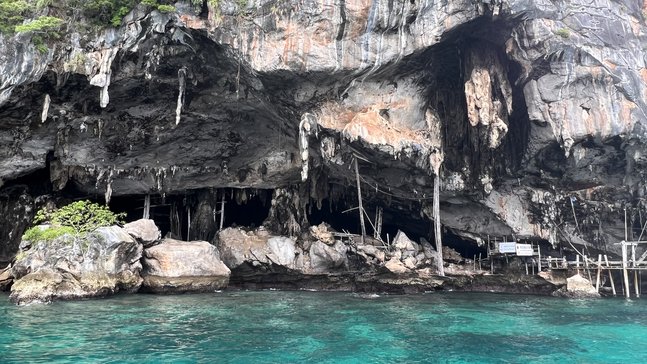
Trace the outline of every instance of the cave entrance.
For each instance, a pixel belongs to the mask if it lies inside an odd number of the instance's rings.
[[[246,189],[244,190],[235,190],[230,194],[229,199],[225,198],[225,215],[223,228],[230,227],[235,227],[242,226],[252,228],[261,226],[268,216],[270,211],[271,203],[272,190],[252,190]]]
[[[380,237],[384,242],[392,241],[398,231],[402,231],[411,239],[419,243],[422,237],[428,240],[434,236],[430,221],[419,216],[420,206],[416,205],[407,210],[403,208],[384,206],[378,198],[365,198],[365,210],[370,217],[365,216],[365,224],[367,236],[373,236],[373,229],[371,223],[375,221],[378,207],[382,207],[382,224]],[[311,204],[308,213],[307,218],[310,225],[318,225],[324,222],[328,224],[335,230],[339,232],[346,232],[357,235],[361,234],[361,226],[356,205],[356,199],[350,196],[331,205],[330,199],[322,199],[321,210]]]
[[[479,256],[479,253],[484,259],[487,255],[487,250],[486,246],[479,247],[477,243],[473,240],[467,239],[460,236],[449,231],[445,231],[442,236],[443,241],[443,245],[448,247],[454,250],[458,253],[464,258],[468,259],[472,259]]]

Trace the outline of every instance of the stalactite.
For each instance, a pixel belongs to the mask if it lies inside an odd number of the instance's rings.
[[[301,177],[302,181],[306,181],[308,177],[309,159],[309,143],[308,138],[314,131],[316,134],[316,120],[315,116],[309,113],[306,113],[302,115],[301,121],[299,125],[299,146],[302,163]]]
[[[118,52],[119,48],[110,48],[103,51],[99,72],[98,74],[94,75],[90,81],[90,85],[101,87],[100,98],[100,105],[103,109],[108,105],[109,101],[109,95],[108,90],[111,80],[111,69],[112,63],[116,56]]]
[[[51,99],[49,94],[46,94],[44,100],[42,112],[41,117],[41,121],[43,124],[46,120],[47,119],[50,105]]]
[[[176,110],[176,125],[179,125],[181,118],[181,114],[184,103],[184,97],[186,86],[186,67],[183,67],[178,70],[178,83],[179,81],[178,96]]]

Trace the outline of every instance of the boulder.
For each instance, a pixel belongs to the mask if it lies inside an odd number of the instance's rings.
[[[11,271],[15,280],[12,286],[10,298],[13,303],[24,304],[35,302],[49,302],[53,300],[68,300],[107,296],[119,292],[136,292],[142,284],[140,259],[143,247],[121,228],[116,226],[100,228],[91,233],[80,236],[65,235],[50,241],[39,241],[24,245],[30,248],[19,252]]]
[[[13,281],[13,278],[11,274],[11,267],[10,265],[5,268],[1,270],[0,271],[0,291],[7,291],[10,287]]]
[[[357,251],[358,253],[362,253],[373,258],[377,260],[378,263],[383,263],[386,259],[386,255],[384,251],[372,245],[358,245],[357,247]]]
[[[575,275],[566,279],[566,290],[567,296],[577,298],[600,297],[599,293],[597,292],[595,288],[589,280],[583,277],[579,274],[575,274]]]
[[[328,225],[324,223],[319,224],[321,225],[310,226],[310,231],[313,237],[319,241],[323,243],[328,245],[332,245],[336,242],[333,234]]]
[[[302,249],[296,243],[294,239],[281,236],[271,236],[264,230],[260,228],[254,231],[247,231],[237,228],[226,228],[218,234],[218,242],[217,246],[223,262],[232,270],[243,265],[260,266],[258,265],[283,267],[292,270],[300,270],[302,271],[306,269]]]
[[[410,271],[400,260],[400,259],[394,257],[390,259],[383,266],[391,272],[397,274],[401,274],[410,272]]]
[[[187,242],[170,239],[163,239],[160,244],[144,249],[142,278],[143,276],[143,290],[159,293],[204,292],[223,288],[228,285],[230,274],[229,268],[221,261],[217,248],[205,241],[193,241]]]
[[[153,220],[149,219],[141,219],[126,224],[123,226],[124,230],[139,242],[143,244],[144,247],[148,247],[153,245],[161,239],[161,233]]]
[[[320,241],[316,241],[310,245],[309,253],[312,272],[317,273],[325,273],[345,267],[348,263],[347,254],[347,246],[339,241],[334,244],[335,245],[330,246]]]
[[[405,233],[399,230],[392,242],[394,247],[402,252],[402,259],[406,259],[406,258],[411,256],[415,257],[418,253],[420,249],[419,245],[407,237]]]

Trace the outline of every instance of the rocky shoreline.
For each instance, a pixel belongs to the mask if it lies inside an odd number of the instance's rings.
[[[120,293],[153,293],[172,294],[233,289],[255,290],[264,289],[338,291],[403,294],[445,290],[451,291],[495,292],[552,295],[565,291],[570,298],[582,295],[567,288],[565,280],[556,280],[545,274],[525,275],[516,273],[494,274],[483,271],[471,271],[463,265],[446,263],[449,275],[440,277],[435,270],[436,251],[427,243],[418,244],[399,232],[390,247],[375,246],[369,238],[363,245],[351,237],[341,240],[334,237],[324,224],[311,228],[308,238],[300,239],[272,235],[263,227],[253,230],[228,228],[221,231],[212,244],[205,241],[185,241],[163,238],[152,220],[139,220],[122,227],[115,226],[100,228],[84,237],[63,236],[53,240],[36,242],[24,241],[12,267],[0,272],[0,287],[11,288],[10,300],[16,304],[47,303],[57,300],[100,298]]]

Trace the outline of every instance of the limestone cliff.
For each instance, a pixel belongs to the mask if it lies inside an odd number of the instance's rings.
[[[639,0],[387,0],[251,0],[246,2],[223,0],[198,7],[181,1],[170,14],[139,6],[125,17],[120,27],[85,32],[72,26],[42,54],[29,40],[29,35],[0,35],[0,212],[0,260],[9,260],[17,250],[18,237],[36,207],[48,198],[91,197],[113,201],[115,207],[137,215],[144,195],[159,196],[157,220],[169,221],[166,230],[189,239],[212,240],[218,227],[219,200],[227,199],[230,223],[244,224],[249,213],[229,202],[249,203],[272,202],[267,224],[295,232],[314,220],[336,219],[357,200],[353,162],[357,158],[367,210],[384,209],[383,222],[419,236],[429,236],[434,178],[441,180],[440,212],[443,231],[478,243],[489,236],[513,235],[540,239],[555,244],[567,240],[604,249],[622,236],[622,209],[628,209],[631,234],[639,235],[644,219],[647,108],[646,3]]]

